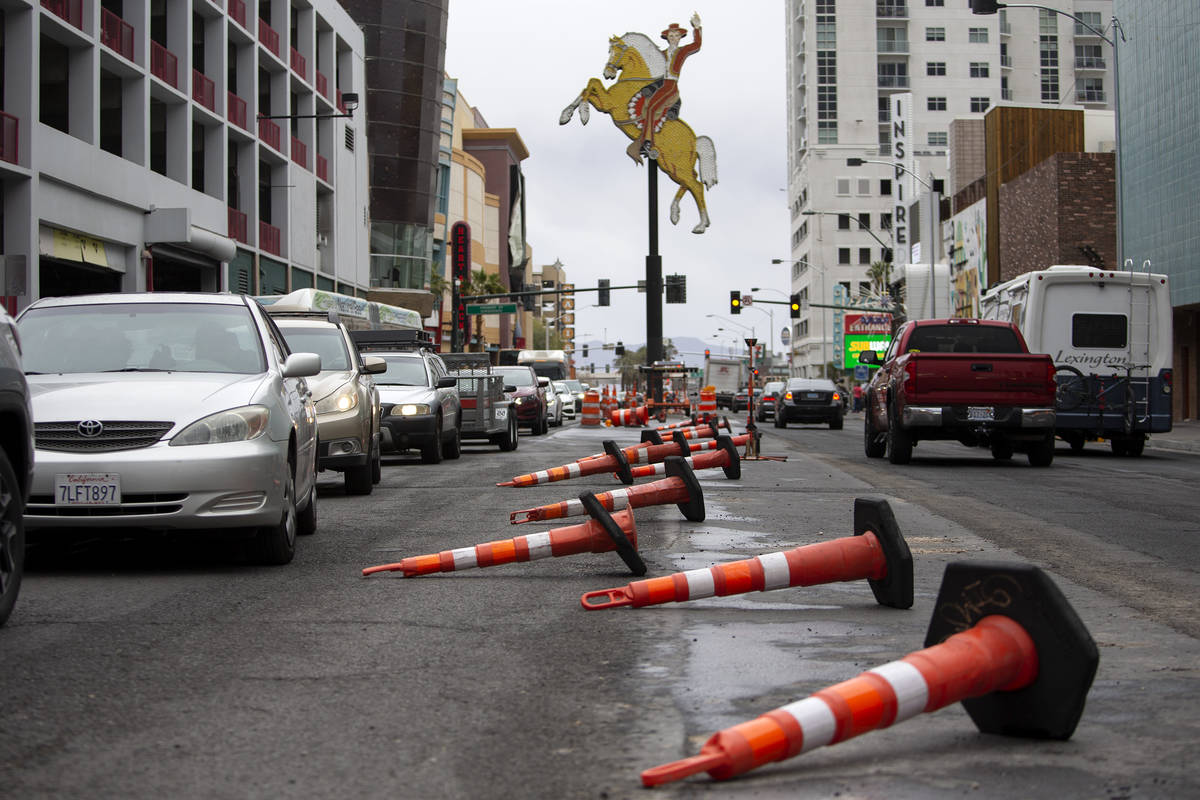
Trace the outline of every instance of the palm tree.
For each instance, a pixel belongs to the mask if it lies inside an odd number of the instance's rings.
[[[492,273],[487,273],[483,270],[472,270],[469,279],[460,286],[460,293],[464,296],[469,296],[493,294],[500,294],[508,291],[508,287],[504,286],[498,274]],[[474,326],[476,333],[477,352],[484,352],[486,344],[483,329],[483,315],[477,314],[475,318]]]

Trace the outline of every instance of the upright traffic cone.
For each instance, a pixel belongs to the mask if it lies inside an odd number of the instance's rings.
[[[696,756],[644,771],[640,777],[645,786],[657,785],[706,771],[716,780],[728,779],[770,762],[785,759],[961,701],[977,728],[986,733],[1046,739],[1069,739],[1077,725],[1099,661],[1099,652],[1087,629],[1053,582],[1039,569],[1030,565],[956,562],[947,566],[925,642],[926,648],[713,735]]]
[[[855,500],[852,536],[759,556],[753,558],[631,583],[624,587],[589,592],[580,597],[583,608],[592,610],[629,606],[638,607],[775,589],[867,579],[878,603],[895,608],[910,608],[913,603],[913,570],[911,554],[887,501],[859,498]]]
[[[723,435],[714,440],[717,446],[714,450],[685,456],[684,460],[691,466],[694,471],[719,467],[723,469],[727,478],[732,480],[741,479],[741,458],[731,437]],[[656,476],[665,474],[665,464],[660,462],[631,467],[630,474],[631,481],[639,478]],[[618,473],[613,473],[624,482],[624,477]]]
[[[605,450],[605,455],[593,458],[514,477],[509,481],[495,484],[499,486],[525,487],[607,472],[615,472],[624,484],[632,484],[633,480],[628,459],[624,452],[618,448],[614,440],[606,440],[602,443]],[[680,452],[677,445],[670,446],[672,454]]]
[[[669,456],[666,460],[666,478],[658,481],[597,494],[596,498],[609,510],[644,507],[655,505],[676,504],[687,520],[695,522],[704,521],[705,511],[702,490],[690,466],[680,456]],[[585,512],[585,508],[580,500],[570,500],[512,512],[509,521],[516,524],[575,516]]]
[[[585,523],[553,529],[546,532],[437,553],[406,558],[399,562],[366,568],[361,572],[365,576],[386,571],[399,571],[408,577],[492,566],[586,553],[600,553],[616,551],[634,575],[645,575],[646,566],[637,552],[637,536],[632,510],[627,508],[611,515],[591,492],[581,495],[582,508],[593,518]]]

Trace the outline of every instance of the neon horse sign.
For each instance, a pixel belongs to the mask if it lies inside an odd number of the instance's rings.
[[[640,128],[641,106],[654,91],[666,72],[666,59],[650,38],[640,33],[628,33],[621,37],[613,36],[609,41],[609,58],[603,72],[604,78],[616,82],[608,89],[598,78],[591,78],[579,96],[561,112],[559,123],[565,125],[578,108],[581,123],[587,124],[590,112],[588,104],[611,117],[618,129],[634,141],[642,138]],[[677,225],[680,218],[680,202],[685,193],[690,193],[699,209],[700,221],[691,232],[702,234],[710,224],[703,191],[717,184],[716,148],[709,136],[697,136],[689,125],[672,112],[667,115],[654,137],[654,147],[648,152],[659,168],[679,186],[670,206],[670,222]]]

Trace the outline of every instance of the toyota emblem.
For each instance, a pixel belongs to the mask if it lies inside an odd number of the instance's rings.
[[[103,423],[98,420],[91,419],[82,421],[78,423],[77,428],[78,433],[83,437],[92,438],[99,436],[103,431]]]

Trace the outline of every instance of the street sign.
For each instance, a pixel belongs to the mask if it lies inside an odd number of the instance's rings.
[[[507,304],[467,304],[465,312],[469,315],[476,315],[516,313],[516,303],[509,303]]]
[[[791,334],[790,327],[785,327],[781,329],[780,336],[781,343],[786,347],[789,343],[791,338]]]
[[[752,295],[748,294],[743,294],[741,299],[743,307],[751,306],[753,302]]]
[[[870,375],[870,370],[868,366],[863,364],[860,364],[854,367],[854,379],[857,381],[864,381],[869,379]]]
[[[575,302],[573,297],[565,297],[560,302],[561,309],[564,311],[569,311],[574,310],[575,306]]]
[[[561,315],[559,319],[560,324],[565,325],[574,325],[574,316],[573,312],[571,313],[566,313]]]

